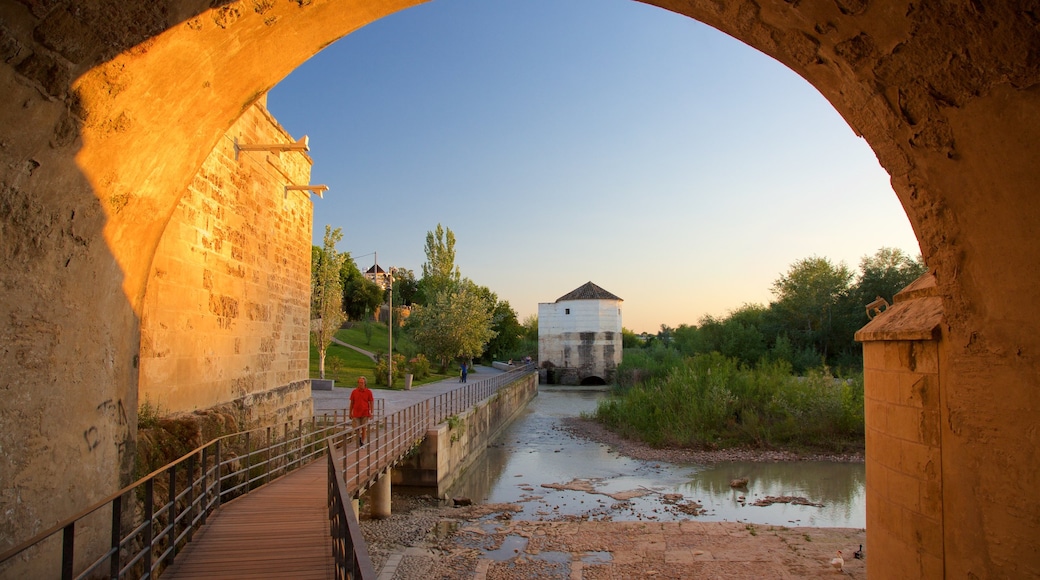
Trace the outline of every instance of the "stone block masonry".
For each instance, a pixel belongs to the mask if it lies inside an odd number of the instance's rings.
[[[309,416],[312,410],[308,386],[308,340],[312,207],[308,192],[284,190],[286,185],[309,184],[311,159],[301,152],[239,151],[236,157],[235,140],[244,144],[294,142],[270,115],[262,100],[246,110],[213,149],[183,195],[159,243],[147,283],[141,328],[141,366],[139,400],[157,407],[161,414],[179,414],[231,404],[239,409],[244,426],[279,423]]]

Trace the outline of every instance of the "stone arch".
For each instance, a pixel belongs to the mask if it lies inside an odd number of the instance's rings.
[[[19,504],[11,544],[32,534],[35,522],[52,522],[116,488],[129,474],[136,393],[139,316],[152,255],[180,194],[215,143],[246,108],[303,61],[333,41],[389,13],[420,3],[416,0],[195,0],[74,2],[21,0],[0,5],[0,240],[4,262],[0,366],[8,382],[0,413],[5,428],[0,440],[5,451],[0,477],[4,508]],[[1010,576],[1040,573],[1040,558],[1031,539],[1040,536],[1040,512],[1030,490],[1037,489],[1038,433],[1033,413],[1040,404],[1036,299],[1040,259],[1037,154],[1040,150],[1040,13],[1029,0],[929,2],[850,0],[650,0],[652,4],[704,22],[777,59],[814,85],[877,153],[916,232],[945,310],[943,363],[948,379],[942,386],[942,510],[945,515],[940,569],[951,575]],[[92,482],[93,491],[72,497],[52,493],[74,480]],[[920,550],[912,536],[901,545],[871,546],[882,553]],[[895,514],[913,527],[913,514]],[[33,458],[53,448],[46,462]]]

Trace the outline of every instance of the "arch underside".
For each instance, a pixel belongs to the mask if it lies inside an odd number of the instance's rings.
[[[0,100],[0,250],[4,259],[0,365],[9,381],[0,414],[5,428],[0,480],[3,508],[19,505],[8,544],[32,534],[32,522],[53,521],[110,492],[129,477],[132,466],[141,313],[154,253],[180,198],[208,154],[242,113],[292,70],[329,43],[387,14],[419,3],[409,0],[298,0],[274,2],[109,1],[83,6],[73,1],[25,2],[0,5]],[[1040,13],[1027,1],[924,3],[913,2],[664,0],[650,3],[706,23],[777,59],[815,86],[878,155],[915,230],[945,311],[941,360],[943,562],[947,574],[989,576],[1040,574],[1040,560],[1033,538],[1040,537],[1040,508],[1031,496],[1038,483],[1038,434],[1034,413],[1039,406],[1037,283],[1040,278],[1040,247],[1034,230],[1040,219],[1038,153],[1040,149]],[[66,497],[56,491],[88,472],[107,473],[91,497]],[[55,449],[46,462],[35,459],[46,447]]]

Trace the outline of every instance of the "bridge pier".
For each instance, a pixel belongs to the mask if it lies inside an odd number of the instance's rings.
[[[370,516],[375,519],[384,519],[390,517],[391,513],[391,477],[390,470],[387,470],[373,485],[369,490],[368,494],[371,505]]]

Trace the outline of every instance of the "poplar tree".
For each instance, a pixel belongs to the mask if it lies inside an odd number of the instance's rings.
[[[319,378],[325,379],[325,361],[328,348],[332,341],[336,330],[340,327],[346,317],[343,311],[343,290],[340,274],[346,255],[336,251],[335,246],[342,238],[341,228],[333,229],[326,224],[323,247],[319,250],[312,253],[312,277],[312,309],[311,336],[319,355]]]
[[[422,277],[419,284],[424,304],[430,304],[439,293],[455,291],[461,282],[461,274],[459,269],[455,264],[455,236],[450,228],[445,229],[439,222],[436,229],[427,233],[425,248],[427,260],[422,266]]]

